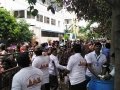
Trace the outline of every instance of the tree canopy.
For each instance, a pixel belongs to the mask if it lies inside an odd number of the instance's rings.
[[[67,9],[71,11],[71,10],[75,12],[77,16],[78,19],[84,19],[89,21],[89,19],[91,23],[91,21],[94,22],[98,22],[99,24],[100,25],[96,28],[94,28],[94,31],[97,33],[101,33],[99,34],[105,35],[110,34],[111,26],[111,19],[112,13],[111,0],[107,1],[109,0],[68,0],[63,2],[66,3],[67,7]]]
[[[14,36],[17,32],[19,32],[17,27],[17,23],[16,19],[12,16],[10,14],[8,11],[2,8],[0,8],[0,39],[6,39],[6,40],[10,38],[12,37],[10,36]]]
[[[29,25],[23,20],[22,20],[18,22],[17,21],[14,16],[11,15],[10,12],[9,12],[5,9],[4,8],[0,8],[0,40],[5,42],[6,43],[18,42],[22,41],[20,42],[29,41],[32,39],[33,34],[29,29]]]
[[[25,42],[31,41],[32,37],[33,37],[33,35],[32,31],[29,30],[29,24],[27,24],[25,20],[20,20],[18,23],[18,27],[20,32],[18,33],[17,34],[16,40],[19,42],[24,42],[27,41]]]

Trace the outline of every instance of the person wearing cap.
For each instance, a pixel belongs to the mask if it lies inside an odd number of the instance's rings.
[[[20,71],[15,74],[12,80],[12,86],[11,90],[41,90],[41,87],[43,79],[43,74],[41,70],[37,68],[30,66],[30,62],[31,64],[30,59],[28,53],[24,52],[25,53],[20,53],[17,58],[17,60],[18,66],[22,68]]]

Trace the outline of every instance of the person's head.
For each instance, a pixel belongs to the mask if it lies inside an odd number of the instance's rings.
[[[39,44],[38,41],[35,41],[34,44],[34,46],[37,46]]]
[[[106,43],[105,46],[106,48],[110,49],[110,43]]]
[[[76,53],[81,53],[81,45],[79,44],[74,44],[73,47],[73,51]]]
[[[102,44],[100,42],[96,42],[94,46],[94,48],[96,52],[100,52],[101,48],[102,48]]]
[[[51,52],[53,55],[57,55],[57,49],[56,48],[52,48],[51,51]]]
[[[42,55],[43,50],[42,47],[39,46],[35,47],[34,53],[35,51],[36,56]]]
[[[51,53],[52,47],[49,47],[47,53],[49,56]]]
[[[16,47],[16,51],[20,52],[20,46],[19,43]]]
[[[25,67],[29,67],[29,66],[31,62],[29,57],[29,53],[27,52],[22,52],[24,53],[20,53],[17,58],[18,67],[19,66],[23,68]]]
[[[42,55],[47,56],[48,54],[48,52],[49,48],[47,47],[43,49]]]
[[[27,51],[27,47],[28,46],[24,45],[20,47],[20,52],[26,52]]]
[[[0,47],[1,50],[5,50],[5,44],[2,44]]]

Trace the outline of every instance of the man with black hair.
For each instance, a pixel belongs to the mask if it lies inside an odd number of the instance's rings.
[[[69,61],[68,59],[67,70],[69,71],[67,71],[70,81],[70,90],[86,90],[86,81],[85,76],[86,66],[86,62],[84,58],[82,57],[81,52],[81,45],[79,44],[74,44],[73,46],[73,50],[74,54],[70,56]]]
[[[42,56],[43,48],[39,46],[37,46],[36,48],[35,46],[35,51],[34,51],[36,56],[35,57],[33,63],[32,61],[32,66],[33,66],[39,69],[43,72],[43,84],[41,88],[41,90],[50,90],[49,81],[49,67],[48,69],[49,62],[49,58],[47,56],[43,56],[43,54]]]
[[[50,60],[49,67],[49,71],[50,77],[49,75],[50,82],[50,86],[51,90],[57,90],[58,86],[58,78],[57,77],[58,73],[58,69],[59,69],[63,70],[67,68],[66,67],[59,64],[59,61],[57,55],[57,48],[52,48],[51,51]]]
[[[25,53],[20,53],[20,55],[18,55],[17,59],[18,67],[19,65],[22,69],[14,75],[12,82],[12,86],[11,90],[41,90],[41,86],[43,79],[43,74],[41,70],[34,67],[30,66],[31,61],[30,60],[28,53],[24,52]]]
[[[1,44],[0,47],[0,61],[4,58],[7,53],[5,44]]]
[[[94,46],[94,49],[96,49],[92,52],[85,55],[85,58],[87,62],[87,64],[88,70],[87,68],[86,74],[87,82],[89,82],[91,78],[91,77],[95,77],[99,78],[99,75],[103,74],[105,74],[101,72],[104,64],[105,64],[107,60],[105,55],[100,52],[102,47],[102,46],[100,42],[96,42]]]

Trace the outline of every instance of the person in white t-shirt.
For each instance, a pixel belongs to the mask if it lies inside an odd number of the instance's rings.
[[[49,79],[49,67],[48,69],[49,61],[49,57],[48,56],[44,56],[42,55],[43,49],[40,47],[35,47],[35,52],[34,50],[36,57],[35,55],[34,59],[32,63],[32,67],[33,66],[39,69],[43,72],[43,84],[41,88],[41,90],[50,90]]]
[[[23,52],[25,53],[20,53],[20,55],[18,55],[17,60],[18,65],[22,68],[21,70],[14,75],[12,82],[12,86],[11,90],[41,90],[41,87],[43,79],[43,74],[41,70],[34,67],[30,66],[30,59],[28,53],[27,53]]]
[[[84,58],[82,57],[80,53],[81,53],[81,45],[79,44],[74,44],[73,47],[74,55],[71,55],[68,61],[67,68],[68,71],[67,71],[70,81],[70,90],[87,90],[86,87],[86,80],[85,76],[86,68],[86,62]]]
[[[89,82],[92,76],[93,77],[99,78],[99,75],[105,74],[106,73],[102,73],[102,69],[103,65],[107,62],[106,56],[100,52],[102,46],[101,43],[97,42],[96,41],[94,48],[96,49],[94,51],[85,55],[85,58],[87,62],[87,66],[88,68],[86,72],[87,83],[88,82]]]
[[[51,90],[57,90],[58,86],[58,77],[57,79],[58,73],[58,69],[64,70],[65,68],[66,70],[66,67],[59,64],[58,58],[57,55],[57,49],[56,48],[52,48],[51,50],[50,61],[49,66],[49,70],[50,78],[49,76],[50,82],[50,86]]]

